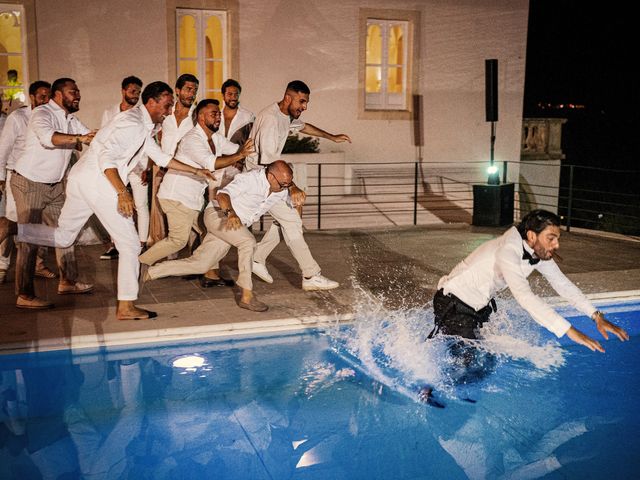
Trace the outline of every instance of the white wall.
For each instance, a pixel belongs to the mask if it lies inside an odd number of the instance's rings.
[[[39,72],[41,79],[51,82],[60,77],[70,77],[77,81],[82,97],[78,117],[91,128],[98,128],[103,110],[121,100],[120,85],[123,78],[130,75],[137,75],[146,84],[156,80],[167,81],[166,14],[164,1],[148,0],[127,1],[123,0],[110,0],[106,2],[93,0],[37,0],[36,7]]]
[[[353,140],[352,146],[321,141],[322,151],[345,151],[345,161],[415,161],[416,151],[412,144],[412,126],[409,120],[358,120],[358,69],[359,55],[358,21],[360,7],[415,10],[421,11],[419,82],[415,92],[424,95],[424,160],[429,161],[475,161],[488,159],[490,128],[484,117],[484,58],[499,59],[499,121],[497,125],[496,160],[519,160],[520,150],[528,7],[528,0],[421,1],[387,0],[324,0],[320,2],[300,2],[296,0],[240,0],[240,71],[238,79],[243,86],[242,104],[256,112],[281,98],[286,83],[293,79],[305,80],[312,89],[310,108],[301,118],[329,131],[349,133]],[[40,77],[49,81],[62,76],[70,76],[78,82],[82,95],[80,118],[91,127],[98,127],[102,110],[120,99],[120,79],[134,73],[146,83],[163,79],[173,85],[176,76],[167,72],[166,2],[161,0],[111,1],[83,0],[36,0],[37,34]]]

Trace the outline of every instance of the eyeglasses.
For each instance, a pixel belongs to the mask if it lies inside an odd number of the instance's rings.
[[[287,189],[293,185],[293,182],[285,183],[281,183],[278,179],[273,173],[269,171],[268,173],[273,177],[278,184],[280,188],[285,189]]]

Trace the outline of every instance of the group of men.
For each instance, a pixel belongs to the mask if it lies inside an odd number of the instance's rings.
[[[75,80],[61,77],[52,84],[34,81],[29,90],[31,105],[12,112],[0,136],[0,181],[7,207],[0,224],[0,240],[3,246],[0,274],[7,274],[12,236],[17,234],[16,287],[16,307],[32,309],[52,308],[54,304],[35,295],[34,276],[58,277],[44,265],[45,246],[55,247],[59,273],[58,294],[78,294],[90,292],[94,286],[79,281],[73,244],[89,217],[94,214],[111,237],[111,246],[100,258],[118,259],[118,320],[152,319],[157,314],[136,306],[141,278],[147,280],[169,276],[200,275],[202,287],[234,285],[232,280],[220,278],[218,264],[232,247],[238,248],[239,307],[262,312],[269,308],[253,294],[252,272],[270,284],[273,280],[266,266],[267,257],[280,240],[280,230],[302,273],[303,290],[329,290],[340,284],[323,276],[304,239],[301,216],[296,209],[304,203],[307,194],[294,183],[292,166],[279,159],[289,133],[298,132],[340,142],[351,142],[346,134],[333,135],[299,119],[307,108],[311,90],[302,80],[289,82],[282,98],[256,115],[240,106],[241,84],[230,78],[221,86],[224,108],[214,98],[195,102],[199,85],[197,77],[186,73],[177,79],[174,91],[167,83],[156,81],[143,88],[142,81],[133,75],[122,80],[122,102],[105,110],[99,131],[89,129],[73,115],[79,110],[80,92]],[[258,245],[249,227],[268,211],[274,219],[274,225]],[[175,258],[193,237],[201,238],[200,245],[185,258]],[[73,151],[83,150],[82,144],[89,147],[69,170]],[[155,221],[162,216],[166,219],[166,226]]]

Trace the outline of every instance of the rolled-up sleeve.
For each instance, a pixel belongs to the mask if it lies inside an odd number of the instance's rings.
[[[571,325],[568,321],[561,316],[540,298],[532,292],[528,281],[522,269],[522,249],[519,250],[512,245],[507,244],[500,248],[496,254],[496,266],[516,300],[532,317],[536,322],[550,331],[558,337],[562,337],[569,329]]]
[[[193,135],[187,134],[181,141],[178,146],[175,157],[179,161],[197,168],[204,168],[215,172],[215,163],[216,155],[212,153],[207,141],[201,138],[195,138]]]
[[[35,109],[31,116],[29,127],[35,134],[40,144],[45,148],[52,149],[56,148],[52,142],[53,135],[56,131],[54,122],[51,113],[43,108],[41,109]]]

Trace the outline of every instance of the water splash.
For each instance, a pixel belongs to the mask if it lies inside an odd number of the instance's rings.
[[[431,385],[441,394],[451,397],[459,397],[462,365],[459,357],[451,354],[450,349],[453,337],[438,335],[432,339],[427,338],[434,326],[433,311],[430,302],[426,307],[416,308],[388,309],[384,307],[384,300],[357,286],[358,298],[354,320],[351,325],[333,328],[329,333],[332,349],[354,367],[360,370],[369,377],[399,393],[415,399],[420,386]],[[492,360],[491,370],[514,361],[526,367],[519,369],[518,374],[534,378],[550,374],[563,364],[566,353],[555,340],[541,334],[541,329],[513,299],[500,299],[500,309],[480,331],[481,340],[464,342],[479,351],[481,362],[483,356]],[[492,376],[488,375],[485,379],[474,384],[488,393],[499,388],[492,384]]]

